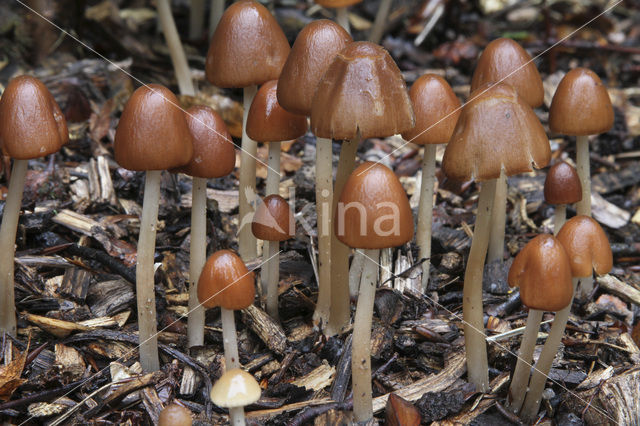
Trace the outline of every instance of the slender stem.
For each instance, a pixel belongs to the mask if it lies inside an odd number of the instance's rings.
[[[346,7],[341,7],[336,9],[336,22],[341,26],[349,33],[351,33],[348,15],[348,11]]]
[[[392,0],[382,0],[377,13],[370,33],[369,40],[370,41],[377,44],[380,43],[385,28],[387,17],[391,8]]]
[[[230,425],[235,426],[244,426],[245,424],[245,420],[244,407],[235,407],[233,408],[229,408],[230,424]]]
[[[435,157],[437,144],[428,144],[424,146],[424,153],[422,171],[421,191],[418,212],[418,220],[416,238],[417,245],[419,246],[421,259],[426,259],[422,265],[422,291],[426,292],[429,279],[431,248],[431,236],[434,186],[435,180]]]
[[[507,178],[502,170],[500,176],[496,182],[496,191],[494,200],[492,217],[491,222],[491,231],[487,259],[487,263],[497,261],[502,262],[504,253],[504,245],[506,218]]]
[[[516,364],[509,390],[508,407],[511,411],[517,414],[521,407],[524,400],[529,380],[534,351],[541,320],[543,315],[543,311],[534,309],[530,309]]]
[[[266,185],[266,195],[279,194],[280,172],[280,166],[281,142],[268,142],[268,167]]]
[[[488,375],[488,366],[483,317],[482,284],[483,271],[489,237],[489,224],[491,219],[492,205],[495,194],[496,180],[483,182],[479,197],[478,208],[473,238],[465,274],[463,293],[463,311],[465,344],[467,361],[468,381],[476,386],[476,391],[481,392],[487,391],[489,386]]]
[[[204,334],[205,312],[204,307],[199,304],[197,293],[197,284],[203,267],[206,261],[206,194],[207,180],[203,178],[193,177],[192,186],[192,200],[191,221],[190,244],[190,274],[188,328],[188,341],[189,347],[204,345]]]
[[[357,422],[369,421],[373,417],[371,374],[371,357],[370,353],[371,343],[371,333],[373,310],[378,272],[377,260],[379,256],[379,250],[365,250],[363,254],[365,258],[363,273],[354,321],[352,353],[352,376],[354,417]]]
[[[139,345],[140,359],[143,370],[150,372],[160,370],[158,354],[156,311],[154,281],[154,259],[158,209],[160,190],[161,171],[153,170],[146,173],[142,215],[139,234],[136,273],[136,285],[139,337]]]
[[[190,11],[189,34],[189,38],[192,40],[197,39],[201,37],[204,25],[205,9],[205,0],[190,0]]]
[[[560,204],[555,206],[554,217],[554,235],[556,235],[562,227],[566,221],[566,204]]]
[[[236,331],[235,324],[234,311],[226,309],[221,307],[221,317],[223,333],[223,343],[225,358],[225,371],[235,368],[240,368]]]
[[[0,264],[0,333],[5,332],[15,337],[17,331],[14,295],[14,263],[16,234],[27,168],[28,160],[16,160],[13,165],[9,187],[9,191],[5,202],[0,229]]]
[[[209,20],[209,38],[211,38],[224,12],[225,6],[225,0],[211,0],[211,8]]]
[[[244,104],[241,158],[239,182],[239,228],[238,233],[239,253],[242,259],[246,262],[257,258],[256,240],[251,230],[251,222],[254,214],[252,203],[255,200],[257,143],[248,137],[246,133],[246,127],[247,117],[250,106],[257,91],[257,86],[254,85],[244,88],[244,95],[243,104]]]
[[[579,177],[582,188],[582,200],[577,203],[577,211],[578,215],[582,215],[591,216],[591,192],[590,169],[589,144],[588,136],[577,136],[576,141],[577,144],[576,153],[577,172]]]
[[[351,299],[356,300],[358,295],[359,290],[360,276],[361,278],[364,262],[364,257],[360,251],[356,250],[353,255],[352,262],[349,271],[349,290]]]
[[[268,313],[274,320],[279,321],[278,302],[279,278],[279,241],[270,241],[268,246],[267,259],[267,274],[268,280],[266,308]]]

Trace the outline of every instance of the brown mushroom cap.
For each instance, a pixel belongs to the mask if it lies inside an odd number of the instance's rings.
[[[567,221],[557,234],[557,238],[564,247],[570,261],[572,273],[574,277],[591,277],[593,269],[599,275],[607,273],[612,269],[613,263],[611,248],[607,237],[600,225],[593,218],[583,215],[579,215],[574,217]]]
[[[338,239],[346,245],[353,248],[370,249],[377,249],[395,247],[404,244],[413,238],[414,224],[412,213],[406,194],[400,182],[394,173],[387,167],[379,163],[369,162],[364,162],[353,171],[346,182],[335,213],[334,230]]]
[[[532,108],[538,107],[543,104],[544,91],[541,77],[530,55],[514,40],[506,38],[499,38],[489,43],[479,58],[471,83],[471,92],[485,84],[501,82],[510,85],[515,88],[521,98]]]
[[[263,202],[258,205],[252,223],[252,232],[257,239],[269,241],[284,241],[292,238],[295,234],[295,223],[293,213],[289,205],[285,199],[275,193],[264,198]]]
[[[119,165],[127,169],[139,171],[172,169],[186,164],[190,161],[193,151],[191,134],[184,114],[175,95],[166,87],[154,84],[137,88],[126,104],[116,130],[114,145],[115,158]]]
[[[352,42],[351,36],[340,26],[330,20],[320,19],[307,24],[299,33],[292,47],[278,80],[277,98],[280,105],[286,110],[297,114],[310,115],[313,96],[320,80],[333,59],[348,43]]]
[[[419,145],[430,144],[448,144],[460,114],[460,101],[457,97],[448,83],[442,77],[432,74],[425,74],[418,78],[411,87],[409,93],[416,119],[416,124],[414,128],[402,133],[402,137],[406,140]]]
[[[477,180],[482,181],[499,177],[502,168],[507,176],[532,171],[532,164],[538,168],[546,166],[550,160],[550,145],[543,127],[533,111],[518,95],[513,87],[503,84],[497,84],[493,86],[483,86],[471,94],[470,99],[464,106],[452,136],[445,151],[442,164],[444,173],[450,178],[459,181]]]
[[[12,158],[24,160],[41,157],[59,151],[62,146],[68,142],[69,138],[66,121],[58,105],[51,94],[41,81],[33,77],[24,75],[12,79],[5,89],[0,100],[0,144],[4,153]]]
[[[225,88],[241,88],[253,85],[259,85],[267,81],[277,79],[288,56],[290,49],[288,42],[282,30],[275,19],[267,9],[257,2],[250,0],[241,0],[230,5],[223,14],[213,35],[206,58],[206,77],[214,85]]]
[[[245,406],[253,403],[259,400],[261,393],[261,389],[254,377],[250,374],[238,368],[227,370],[214,385],[210,392],[210,397],[213,403],[220,407],[232,408]]]
[[[599,134],[607,131],[613,126],[614,118],[613,108],[606,88],[594,72],[585,68],[575,68],[566,74],[558,86],[552,100],[549,113],[549,125],[551,130],[555,132],[570,135],[584,135]]]
[[[174,172],[178,172],[201,178],[218,178],[226,176],[232,172],[235,166],[235,150],[233,142],[222,117],[211,108],[207,106],[193,106],[186,111],[186,120],[192,137],[193,147],[193,154],[190,161],[185,165],[172,170]]]
[[[359,3],[363,1],[361,0],[315,0],[315,4],[316,3],[324,7],[333,8],[337,8],[350,6]]]
[[[529,242],[519,253],[514,260],[508,274],[508,284],[512,287],[520,287],[520,294],[522,303],[530,308],[546,311],[557,311],[566,307],[571,301],[573,294],[573,287],[569,259],[562,245],[556,238],[548,234],[541,234]]]
[[[565,162],[561,161],[553,165],[548,171],[544,185],[544,197],[546,202],[550,204],[570,204],[578,202],[582,199],[582,187],[577,172],[572,166]]]
[[[158,426],[192,426],[192,421],[191,412],[186,408],[177,404],[173,403],[166,406],[160,413],[158,420]]]
[[[250,107],[247,119],[246,128],[247,135],[252,139],[258,142],[277,142],[295,139],[305,134],[307,129],[307,120],[306,116],[291,113],[281,107],[278,102],[276,93],[277,89],[278,80],[272,80],[261,86],[256,95]]]
[[[227,250],[220,250],[210,256],[204,266],[198,282],[197,292],[199,302],[206,308],[220,306],[229,310],[237,310],[246,308],[253,303],[255,293],[254,278],[253,272],[248,272],[245,264],[234,252]]]
[[[319,83],[312,102],[311,125],[313,133],[319,137],[338,139],[355,139],[359,132],[363,139],[371,137],[387,137],[415,127],[415,120],[410,100],[408,96],[405,83],[397,66],[387,51],[380,46],[369,42],[354,42],[348,44],[333,60]]]

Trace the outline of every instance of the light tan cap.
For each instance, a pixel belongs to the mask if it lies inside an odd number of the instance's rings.
[[[243,407],[253,403],[259,400],[261,395],[261,389],[254,377],[250,374],[238,368],[227,370],[214,385],[211,390],[210,397],[213,403],[220,407],[230,408]]]
[[[158,426],[192,426],[192,421],[191,412],[186,408],[177,404],[173,403],[166,406],[160,413],[158,420]]]
[[[564,247],[568,255],[571,266],[573,277],[590,277],[593,270],[599,275],[605,274],[611,270],[613,265],[612,251],[607,236],[597,222],[589,216],[579,215],[568,220],[560,230],[557,235],[558,239]]]

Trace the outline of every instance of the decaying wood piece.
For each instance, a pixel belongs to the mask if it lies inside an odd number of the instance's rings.
[[[219,211],[223,213],[230,213],[239,206],[239,194],[238,190],[220,190],[209,188],[207,188],[206,195],[208,200],[214,200],[217,202]],[[191,208],[192,202],[191,192],[187,192],[181,196],[180,202],[180,206],[184,208]]]
[[[55,319],[26,313],[25,318],[29,321],[46,331],[59,338],[64,338],[70,335],[74,331],[85,331],[90,329],[89,327],[83,326],[77,323]]]
[[[600,287],[617,296],[627,301],[640,306],[640,291],[611,275],[608,274],[596,277],[597,283]]]
[[[329,365],[327,361],[324,359],[322,365],[314,369],[307,374],[295,380],[291,383],[297,386],[303,387],[308,390],[318,391],[330,385],[336,372],[336,368]]]
[[[284,354],[287,344],[286,336],[282,327],[263,311],[254,305],[248,306],[248,308],[241,310],[242,321],[263,341],[268,348],[280,355]]]
[[[346,339],[336,369],[336,375],[330,391],[331,398],[335,401],[339,402],[343,402],[348,390],[348,384],[350,380],[351,372],[352,337],[351,333]]]
[[[62,280],[59,292],[61,296],[70,298],[80,303],[84,303],[90,285],[92,281],[92,275],[85,269],[74,267],[66,269],[64,274]]]
[[[431,426],[449,426],[466,425],[471,424],[473,420],[493,406],[495,404],[495,400],[489,399],[483,399],[477,404],[475,404],[474,410],[466,411],[466,410],[459,414],[448,419],[431,423]]]
[[[124,310],[130,307],[133,303],[135,299],[135,295],[133,289],[133,285],[122,278],[117,280],[104,281],[95,284],[90,287],[87,296],[87,302],[93,314],[97,316],[107,316]]]

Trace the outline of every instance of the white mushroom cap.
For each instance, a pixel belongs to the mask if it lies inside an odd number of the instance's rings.
[[[238,368],[227,370],[214,385],[211,390],[210,397],[213,403],[220,407],[231,408],[242,407],[255,402],[260,398],[261,390],[258,383],[252,375]]]

